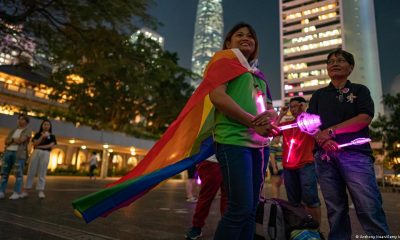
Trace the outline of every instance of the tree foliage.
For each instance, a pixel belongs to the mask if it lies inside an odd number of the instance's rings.
[[[382,141],[382,148],[388,152],[389,159],[393,159],[395,157],[400,157],[400,150],[397,146],[397,144],[400,144],[400,93],[396,93],[398,95],[392,96],[388,94],[383,96],[383,103],[389,110],[389,114],[385,115],[379,115],[377,119],[371,123],[371,132],[374,139],[377,140]]]
[[[133,44],[114,32],[104,28],[93,29],[92,38],[89,45],[76,45],[68,50],[60,49],[58,55],[57,69],[51,80],[51,85],[54,89],[53,97],[57,99],[64,99],[69,105],[71,115],[70,120],[94,126],[98,128],[122,131],[138,135],[145,133],[155,135],[162,133],[175,118],[193,91],[187,81],[191,76],[191,72],[178,66],[178,60],[177,55],[163,50],[157,43],[142,36]],[[71,74],[83,78],[83,82],[78,82],[69,80],[65,81]],[[75,62],[77,52],[83,57]]]
[[[136,31],[140,24],[153,29],[159,23],[146,12],[150,5],[154,4],[153,0],[49,0],[5,0],[0,2],[0,36],[3,43],[0,47],[0,51],[27,57],[44,56],[53,68],[49,83],[53,90],[51,98],[65,102],[69,107],[68,113],[53,109],[52,116],[62,116],[66,120],[89,125],[95,128],[123,131],[140,136],[146,135],[157,136],[164,131],[177,115],[193,90],[187,83],[188,78],[192,78],[192,73],[178,66],[178,55],[165,51],[156,43],[141,36],[135,43],[128,41],[130,35]]]
[[[156,27],[156,21],[147,13],[147,9],[153,4],[153,0],[92,0],[94,1],[80,0],[2,0],[0,3],[0,35],[2,43],[0,51],[14,55],[30,57],[39,56],[53,56],[52,48],[68,44],[80,44],[88,41],[92,29],[103,28],[115,29],[119,34],[127,35],[134,32],[139,24],[143,23],[151,27]]]

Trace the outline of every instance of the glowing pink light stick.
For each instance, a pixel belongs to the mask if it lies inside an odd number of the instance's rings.
[[[321,125],[320,117],[317,115],[311,114],[304,112],[297,117],[297,122],[292,124],[287,125],[278,127],[281,131],[284,130],[292,128],[299,127],[301,131],[306,133],[312,135],[316,134],[319,130],[319,126]],[[256,100],[256,104],[258,112],[259,113],[266,111],[265,103],[264,102],[263,93],[259,90],[257,96]]]
[[[256,103],[257,107],[258,113],[261,113],[265,111],[266,109],[264,101],[263,95],[261,91],[259,91],[257,95]]]
[[[290,141],[289,151],[287,159],[287,162],[289,162],[290,157],[292,148],[294,143],[295,143],[295,139],[292,138]]]
[[[202,182],[199,176],[198,176],[196,181],[198,185],[201,185],[201,181]]]
[[[321,125],[321,121],[319,116],[317,115],[311,114],[304,112],[297,117],[297,119],[296,123],[286,125],[282,126],[279,127],[280,130],[284,130],[297,127],[300,128],[301,131],[311,135],[313,135],[319,131],[319,126]]]
[[[355,139],[347,143],[341,144],[337,146],[340,148],[352,145],[361,145],[365,143],[369,142],[372,140],[369,138],[359,138]]]

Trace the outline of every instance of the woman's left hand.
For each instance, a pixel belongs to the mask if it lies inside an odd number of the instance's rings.
[[[276,122],[278,116],[275,110],[271,109],[269,109],[257,115],[252,121],[253,124],[257,126],[265,125],[274,123],[275,122]]]
[[[279,131],[278,127],[272,124],[265,124],[267,125],[254,126],[254,130],[261,136],[266,137],[273,137],[277,135]]]

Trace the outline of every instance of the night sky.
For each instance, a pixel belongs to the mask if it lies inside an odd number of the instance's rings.
[[[270,83],[273,99],[280,99],[280,74],[279,19],[279,0],[223,0],[223,9],[225,32],[238,22],[242,21],[250,23],[254,27],[257,32],[260,44],[260,52],[259,57],[261,69],[265,74]],[[180,65],[190,70],[191,67],[192,42],[194,31],[194,27],[198,0],[155,0],[156,4],[150,10],[150,14],[163,24],[157,30],[165,39],[165,49],[172,52],[177,52],[180,59]],[[387,93],[394,94],[400,91],[400,0],[375,0],[375,14],[377,26],[378,39],[383,93]]]

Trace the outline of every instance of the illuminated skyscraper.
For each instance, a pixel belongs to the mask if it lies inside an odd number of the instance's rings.
[[[349,78],[352,82],[366,85],[371,90],[371,95],[375,102],[375,111],[383,113],[383,106],[380,102],[382,95],[382,88],[379,61],[373,0],[280,0],[280,23],[282,76],[281,77],[283,100],[287,102],[292,96],[302,96],[309,99],[314,91],[327,85],[330,81],[326,68],[326,58],[328,53],[335,49],[340,47],[354,54],[355,60],[355,67]]]
[[[222,0],[199,0],[197,11],[193,44],[192,65],[192,71],[198,75],[202,76],[206,65],[212,56],[216,51],[220,50],[222,45],[223,26],[223,17]],[[200,80],[199,80],[191,84],[195,86],[199,84]]]
[[[150,39],[156,42],[163,48],[164,48],[164,37],[161,36],[161,35],[154,31],[144,27],[138,30],[133,34],[130,36],[130,40],[132,43],[136,42],[140,34],[141,34],[145,35],[143,36]]]

